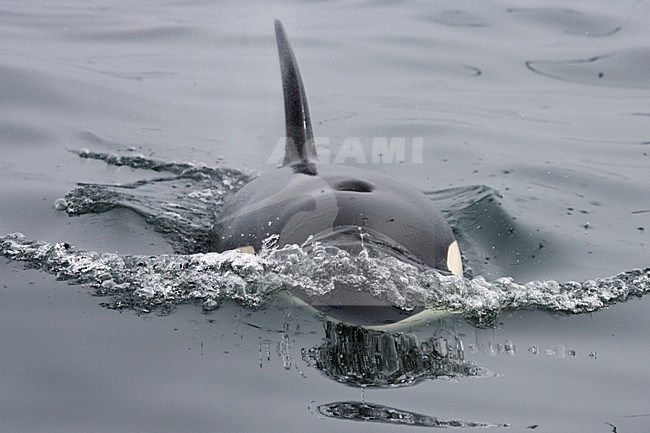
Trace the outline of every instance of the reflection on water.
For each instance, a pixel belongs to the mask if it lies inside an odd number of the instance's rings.
[[[419,337],[414,333],[391,333],[383,331],[371,330],[356,326],[328,321],[324,323],[325,336],[320,345],[303,351],[303,360],[310,366],[319,370],[327,377],[344,384],[365,389],[375,387],[380,388],[410,386],[424,380],[456,380],[467,377],[494,377],[493,373],[471,361],[465,360],[463,342],[453,330],[454,324],[443,319],[426,328]],[[509,425],[445,419],[430,415],[426,415],[399,408],[364,401],[343,401],[321,404],[317,407],[318,413],[326,417],[344,420],[438,428],[453,427],[463,428],[482,427],[505,427]],[[422,340],[422,335],[430,335]]]
[[[350,401],[336,402],[318,406],[319,413],[325,416],[334,418],[357,421],[416,426],[422,427],[443,428],[453,427],[459,428],[509,427],[509,424],[494,424],[482,422],[473,422],[458,420],[447,420],[428,415],[424,415],[404,410],[366,402]]]
[[[331,378],[339,382],[358,387],[392,387],[412,385],[424,379],[455,379],[463,377],[485,377],[492,376],[492,372],[464,359],[464,350],[462,341],[456,335],[447,333],[443,327],[421,342],[415,334],[407,333],[391,333],[363,328],[343,323],[335,323],[327,321],[325,325],[325,337],[322,344],[305,352],[305,360]]]
[[[508,427],[510,425],[441,418],[435,416],[421,414],[401,408],[387,406],[366,401],[364,397],[365,390],[371,388],[392,388],[414,385],[425,380],[440,380],[453,381],[470,377],[477,378],[496,377],[492,372],[479,366],[474,362],[465,360],[465,353],[462,340],[453,329],[456,323],[453,319],[442,319],[420,330],[418,334],[410,332],[394,333],[363,328],[358,326],[327,321],[323,325],[325,333],[320,344],[311,348],[301,348],[302,359],[307,366],[319,370],[324,376],[343,384],[362,389],[362,401],[340,401],[322,404],[309,408],[313,414],[344,420],[438,428]],[[289,324],[285,323],[279,340],[275,341],[276,354],[284,370],[296,369],[302,377],[310,377],[298,367],[294,354],[298,352],[295,337],[289,330]],[[259,347],[260,369],[271,361],[271,342],[266,340]]]

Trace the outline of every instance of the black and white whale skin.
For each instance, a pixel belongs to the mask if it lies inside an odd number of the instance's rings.
[[[273,235],[277,235],[277,245],[303,244],[309,237],[354,253],[370,247],[378,254],[395,256],[418,265],[462,276],[462,266],[459,248],[450,227],[441,213],[422,192],[404,181],[376,172],[335,164],[318,164],[307,100],[297,63],[282,24],[276,20],[275,27],[281,69],[285,105],[286,133],[285,155],[282,167],[257,177],[228,199],[214,229],[213,250],[219,252],[235,249],[253,253],[261,249],[263,241]],[[405,311],[373,297],[369,293],[338,287],[326,298],[316,301],[304,298],[298,293],[292,294],[332,317],[359,325],[376,325],[394,323],[420,312],[422,308]]]

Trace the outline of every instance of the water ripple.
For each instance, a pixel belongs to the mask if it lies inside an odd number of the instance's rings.
[[[646,89],[650,87],[650,77],[647,72],[650,68],[650,48],[638,48],[584,58],[560,60],[529,60],[525,62],[527,69],[536,74],[561,81],[605,86],[635,88],[641,88]]]
[[[550,29],[558,29],[567,34],[578,36],[594,38],[601,37],[608,37],[616,34],[622,30],[622,26],[615,24],[610,16],[601,16],[592,12],[583,12],[568,8],[546,7],[538,8],[532,7],[515,7],[513,8],[508,8],[507,12],[528,23]]]

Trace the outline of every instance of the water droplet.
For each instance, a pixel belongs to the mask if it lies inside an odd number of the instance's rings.
[[[59,198],[55,200],[54,204],[54,208],[57,210],[66,210],[68,205],[67,201],[63,198]]]

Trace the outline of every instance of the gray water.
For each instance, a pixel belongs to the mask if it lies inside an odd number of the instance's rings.
[[[0,431],[332,431],[408,431],[411,425],[517,431],[644,432],[650,421],[647,296],[648,268],[649,188],[650,5],[646,2],[497,3],[467,2],[282,2],[278,3],[114,2],[0,2],[0,145],[0,233],[5,260],[0,266]],[[313,272],[320,255],[299,248],[256,258],[205,254],[203,237],[221,200],[254,175],[277,167],[274,151],[285,125],[272,19],[282,19],[294,45],[307,90],[316,134],[325,141],[320,154],[403,178],[429,194],[449,219],[465,252],[466,279],[448,281],[392,263],[391,277],[408,277],[415,288],[433,285],[447,290],[417,301],[452,308],[456,313],[394,334],[337,325],[280,297],[284,288],[298,282],[318,291],[332,274]],[[372,144],[375,137],[422,138],[422,162],[410,154],[372,164]],[[358,277],[369,264],[358,257],[350,275]],[[395,279],[368,281],[401,290]],[[345,149],[351,144],[360,143],[364,158]]]

